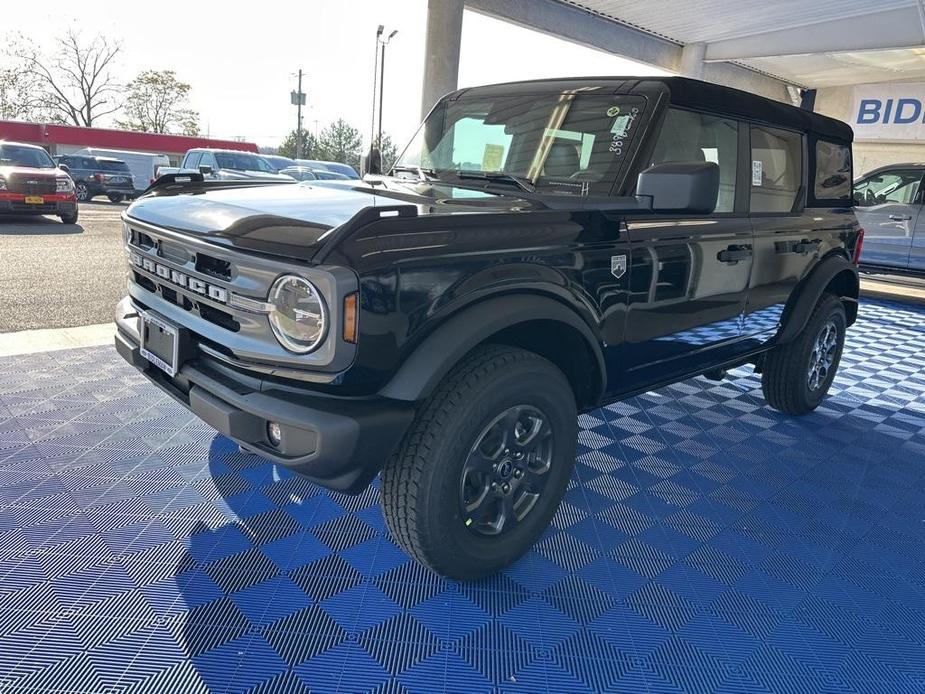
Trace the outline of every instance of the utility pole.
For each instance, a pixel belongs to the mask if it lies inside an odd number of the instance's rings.
[[[297,91],[291,92],[291,103],[297,106],[297,126],[296,130],[295,157],[297,159],[301,158],[302,132],[302,107],[306,102],[305,94],[302,90],[302,80],[303,72],[300,68],[298,72],[298,82]]]

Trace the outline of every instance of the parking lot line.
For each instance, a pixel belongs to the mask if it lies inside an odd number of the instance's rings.
[[[67,328],[41,329],[4,333],[0,333],[0,357],[43,352],[82,347],[98,346],[112,343],[115,330],[114,322],[93,325]]]

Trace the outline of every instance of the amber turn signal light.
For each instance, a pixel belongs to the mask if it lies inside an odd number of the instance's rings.
[[[357,329],[358,293],[351,293],[344,298],[343,309],[344,318],[343,325],[343,341],[355,344],[357,339]]]

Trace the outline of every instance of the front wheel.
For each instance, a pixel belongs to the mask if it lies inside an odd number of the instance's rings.
[[[90,192],[89,188],[86,183],[82,182],[78,182],[75,187],[75,193],[77,201],[84,202],[90,200]]]
[[[474,352],[452,370],[421,409],[404,440],[383,471],[381,490],[385,518],[395,541],[411,556],[436,572],[452,579],[471,580],[497,572],[527,552],[547,527],[564,494],[573,467],[577,436],[577,415],[573,390],[564,375],[550,362],[532,352],[501,346],[486,346]]]
[[[843,302],[835,295],[825,294],[820,300],[799,336],[789,343],[776,347],[767,354],[762,376],[762,388],[764,396],[769,405],[784,413],[798,415],[806,414],[817,407],[828,391],[834,379],[843,350],[847,322]]]
[[[107,197],[111,203],[117,204],[122,202],[124,199],[124,195],[117,193],[107,193]]]

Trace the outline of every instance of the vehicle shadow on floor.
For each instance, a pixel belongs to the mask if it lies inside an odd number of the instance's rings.
[[[209,691],[242,691],[262,683],[279,691],[303,691],[303,687],[287,663],[268,643],[279,643],[278,648],[300,650],[303,640],[334,639],[340,630],[293,581],[287,571],[328,553],[296,518],[320,518],[342,512],[328,492],[257,456],[240,451],[235,443],[217,434],[210,443],[208,466],[191,486],[211,502],[216,512],[208,511],[188,531],[187,550],[174,570],[177,599],[166,618],[176,625],[174,632],[188,661]],[[337,581],[334,576],[317,580]]]
[[[47,217],[11,216],[7,217],[0,217],[0,236],[63,235],[71,235],[83,233],[85,228],[79,224],[65,224],[58,220],[53,220]]]

